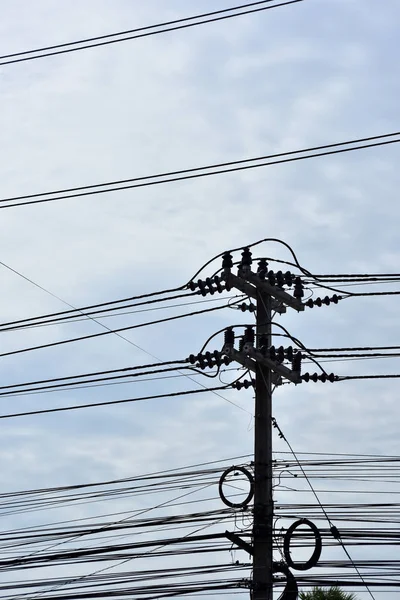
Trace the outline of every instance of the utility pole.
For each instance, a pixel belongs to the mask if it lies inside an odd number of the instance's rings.
[[[272,385],[282,383],[282,376],[295,384],[301,383],[300,369],[301,353],[291,357],[292,370],[281,363],[288,357],[282,346],[280,350],[281,357],[277,360],[272,357],[271,351],[276,349],[272,346],[272,312],[286,313],[286,306],[302,312],[305,308],[301,300],[303,294],[301,280],[288,273],[268,271],[268,264],[264,258],[259,261],[256,274],[251,270],[252,256],[249,248],[244,248],[237,276],[232,273],[232,257],[228,252],[223,256],[223,276],[227,289],[236,288],[256,301],[256,333],[251,327],[247,328],[238,352],[234,348],[234,337],[231,331],[227,337],[223,352],[255,373],[254,465],[254,503],[252,551],[253,560],[252,600],[273,600],[273,520],[274,506],[273,502],[272,437]],[[295,287],[293,296],[283,289],[284,284]]]
[[[194,292],[197,288],[202,295],[236,289],[250,300],[250,304],[243,303],[240,308],[244,311],[256,312],[256,328],[249,324],[242,335],[235,334],[235,326],[228,327],[224,333],[224,344],[221,352],[192,355],[187,360],[201,369],[237,362],[252,374],[251,380],[233,382],[232,386],[237,389],[255,387],[254,452],[254,475],[239,467],[249,480],[252,490],[246,500],[238,504],[227,501],[225,496],[220,493],[222,499],[228,506],[244,509],[254,496],[252,539],[250,544],[237,534],[226,531],[225,535],[234,544],[253,556],[253,577],[249,584],[252,600],[273,600],[274,573],[284,574],[286,585],[282,598],[293,600],[298,597],[297,583],[289,567],[305,570],[317,562],[320,552],[320,543],[313,556],[313,560],[301,566],[295,564],[286,553],[284,561],[273,562],[273,519],[274,515],[273,488],[272,429],[273,425],[272,408],[272,391],[284,381],[296,384],[309,381],[334,382],[334,374],[301,374],[302,348],[282,347],[276,348],[272,342],[272,321],[274,313],[285,314],[288,308],[301,313],[307,307],[337,304],[340,297],[335,294],[331,297],[302,300],[304,294],[301,276],[286,272],[268,270],[267,259],[259,259],[257,270],[252,270],[253,259],[249,247],[244,247],[236,275],[232,271],[234,265],[230,252],[224,252],[221,275],[216,275],[203,281],[190,282],[189,287]],[[234,467],[221,476],[220,487],[225,477]],[[304,521],[295,522],[295,529]],[[308,526],[314,531],[314,525],[307,522]],[[238,349],[234,344],[239,337]]]
[[[261,363],[257,363],[256,368],[254,432],[254,511],[253,534],[253,600],[272,600],[273,596],[272,576],[273,558],[273,508],[272,485],[272,391],[271,370]],[[256,346],[258,350],[264,345],[272,346],[271,331],[272,307],[271,296],[258,289],[257,299],[256,334]]]

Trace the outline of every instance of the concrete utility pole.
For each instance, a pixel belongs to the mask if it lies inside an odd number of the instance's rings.
[[[304,303],[303,269],[298,265],[301,276],[288,272],[268,270],[267,258],[259,258],[256,270],[252,270],[253,259],[249,247],[244,247],[237,265],[237,274],[233,273],[233,255],[228,251],[223,254],[221,274],[201,280],[190,282],[189,287],[192,291],[198,290],[203,295],[236,289],[249,299],[236,308],[256,314],[256,324],[228,326],[224,332],[223,350],[190,355],[188,361],[201,369],[237,362],[252,374],[250,380],[241,377],[230,385],[237,389],[255,387],[254,450],[254,474],[242,466],[232,466],[221,475],[219,486],[220,497],[227,506],[238,509],[247,509],[254,496],[252,536],[251,543],[235,532],[225,531],[226,538],[253,557],[253,577],[244,583],[251,591],[251,600],[273,600],[274,575],[279,574],[285,578],[285,587],[281,596],[282,600],[294,600],[298,598],[298,584],[290,569],[305,571],[316,565],[319,559],[322,545],[320,533],[315,525],[306,519],[299,519],[288,529],[284,537],[283,558],[274,562],[273,557],[273,522],[274,514],[273,489],[272,428],[276,427],[280,437],[285,437],[272,415],[272,390],[286,381],[296,384],[310,381],[335,382],[336,376],[325,372],[301,375],[302,345],[294,338],[295,347],[273,346],[272,318],[276,313],[285,314],[289,308],[301,313],[307,307],[337,304],[341,297],[335,294],[331,297],[307,299]],[[312,557],[304,563],[295,563],[290,556],[290,542],[297,527],[307,525],[315,538],[315,547]],[[223,491],[223,484],[232,472],[244,474],[250,484],[249,493],[245,499],[237,503],[228,500]]]
[[[273,508],[272,485],[272,391],[271,370],[262,363],[257,363],[256,368],[254,439],[254,512],[253,535],[253,600],[272,600],[273,596],[272,574],[273,562]],[[270,295],[258,289],[257,306],[256,333],[256,346],[259,350],[265,343],[269,348],[272,344],[271,333],[272,304]]]
[[[266,259],[261,259],[256,273],[251,270],[252,256],[249,248],[244,248],[237,276],[232,273],[232,256],[227,252],[223,258],[223,271],[222,278],[225,282],[227,289],[236,288],[256,301],[256,333],[251,326],[247,328],[238,352],[234,347],[234,335],[231,329],[226,337],[223,353],[255,373],[254,502],[253,537],[251,546],[243,543],[238,536],[230,536],[232,540],[249,551],[253,557],[252,600],[273,600],[273,514],[274,510],[272,488],[272,384],[280,385],[283,377],[296,384],[302,382],[300,371],[301,353],[297,353],[297,358],[292,359],[292,370],[281,363],[288,358],[287,351],[280,347],[281,355],[277,359],[272,342],[272,310],[283,314],[288,306],[297,311],[304,311],[304,306],[301,300],[303,293],[300,278],[296,278],[289,273],[268,271]],[[293,296],[283,289],[284,284],[290,287],[294,284]]]

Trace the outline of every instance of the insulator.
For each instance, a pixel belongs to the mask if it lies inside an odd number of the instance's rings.
[[[229,252],[225,252],[223,256],[222,267],[223,269],[230,270],[233,266],[232,256]]]
[[[215,285],[218,292],[218,293],[222,293],[223,291],[223,287],[221,284],[220,276],[216,275],[213,280]]]
[[[267,275],[269,284],[272,286],[275,286],[276,284],[276,279],[274,271],[270,270]]]
[[[238,349],[239,347],[239,352],[243,352],[243,348],[244,348],[245,341],[244,337],[241,337],[239,340],[239,344]]]
[[[237,390],[241,390],[242,388],[247,389],[254,386],[253,382],[248,380],[244,380],[244,381],[233,382],[232,387],[236,388]]]
[[[294,354],[292,364],[292,370],[299,373],[301,372],[301,368],[302,354],[300,351],[298,351]]]
[[[293,361],[294,355],[293,348],[294,347],[290,346],[286,349],[286,358],[291,362]]]
[[[249,248],[246,246],[243,250],[242,255],[241,253],[242,258],[240,266],[243,267],[250,267],[252,263],[252,254]]]
[[[188,286],[191,291],[195,291],[197,287],[197,283],[193,281],[190,281],[188,285]]]
[[[214,359],[215,366],[216,366],[220,367],[223,363],[225,365],[229,365],[231,361],[231,359],[227,356],[222,356],[220,352],[216,350],[212,353],[212,355]]]
[[[290,271],[286,271],[288,272],[285,272],[284,277],[285,282],[288,287],[291,287],[293,283],[295,277],[294,276]]]
[[[282,288],[283,287],[285,282],[284,277],[284,276],[281,270],[278,270],[276,274],[276,279],[278,287]]]
[[[227,345],[234,346],[235,337],[234,336],[234,332],[232,328],[229,328],[225,330],[224,335],[224,344]]]
[[[191,354],[188,359],[191,364],[195,364],[195,363],[197,359],[197,357],[193,354]]]
[[[295,298],[302,298],[304,295],[304,287],[300,278],[301,277],[297,277],[295,278],[294,287],[294,292],[293,294]]]
[[[210,352],[208,350],[205,354],[205,359],[209,368],[212,368],[214,365],[212,358],[212,356]]]
[[[197,357],[198,365],[199,368],[203,370],[207,367],[205,366],[207,366],[205,361],[203,355],[199,354]]]
[[[263,280],[264,280],[268,269],[268,264],[266,259],[264,258],[262,258],[258,263],[258,268],[257,273],[260,279]]]
[[[244,343],[250,344],[250,345],[254,346],[255,341],[255,337],[254,328],[252,327],[247,327],[244,334]]]
[[[256,308],[256,306],[255,305],[251,303],[247,304],[246,303],[242,303],[238,308],[243,312],[246,312],[247,310],[252,313],[253,312],[255,312]]]
[[[205,281],[205,283],[208,288],[209,293],[212,295],[215,293],[215,290],[212,285],[212,281],[211,278],[207,277]]]
[[[269,349],[269,356],[271,360],[276,361],[277,359],[277,355],[275,346],[271,346]]]
[[[336,377],[333,373],[327,374],[323,373],[319,376],[316,372],[311,375],[310,373],[304,373],[306,374],[302,375],[302,380],[306,382],[312,381],[316,383],[320,381],[324,383],[328,381],[332,383],[334,383],[336,379]]]
[[[277,350],[276,354],[277,356],[277,362],[282,363],[284,362],[285,356],[285,350],[283,346],[280,346]]]
[[[206,286],[205,282],[199,279],[197,283],[200,292],[202,296],[206,296],[208,292],[206,288]]]
[[[340,298],[340,297],[335,294],[331,297],[326,296],[322,299],[318,297],[314,300],[310,299],[305,302],[305,305],[311,308],[315,306],[321,307],[323,304],[327,306],[328,306],[332,303],[337,304]]]

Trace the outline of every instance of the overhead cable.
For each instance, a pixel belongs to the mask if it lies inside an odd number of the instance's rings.
[[[12,53],[0,56],[0,66],[9,65],[88,49],[161,34],[193,27],[260,12],[275,8],[298,3],[305,0],[287,0],[273,4],[277,0],[263,0],[219,10],[151,25],[73,41]],[[250,8],[256,6],[260,8]]]
[[[275,154],[249,158],[228,162],[199,167],[132,178],[128,179],[59,190],[5,198],[0,199],[1,208],[8,208],[88,196],[181,181],[223,174],[293,162],[313,158],[350,152],[357,150],[388,145],[400,142],[400,132],[395,132],[326,145]],[[328,148],[332,149],[321,152],[315,151]],[[384,139],[386,138],[398,138],[396,139]]]

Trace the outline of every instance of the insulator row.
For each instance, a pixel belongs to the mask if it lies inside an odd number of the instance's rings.
[[[188,362],[193,365],[201,369],[209,368],[213,368],[215,366],[227,365],[230,364],[231,360],[228,356],[222,356],[222,354],[217,350],[211,353],[207,351],[203,354],[196,355],[192,354],[188,357]]]
[[[251,387],[254,387],[254,382],[249,380],[245,380],[241,381],[235,382],[232,384],[232,387],[238,390],[241,390],[242,388],[247,389]]]
[[[202,296],[206,296],[208,294],[212,295],[217,292],[221,293],[225,290],[229,291],[228,286],[221,282],[221,278],[217,275],[212,278],[207,277],[204,281],[200,279],[196,282],[193,281],[189,282],[188,286],[191,291],[194,291],[198,288]]]
[[[323,374],[314,373],[312,374],[308,373],[304,373],[302,376],[302,380],[306,382],[312,381],[316,383],[316,382],[320,381],[324,383],[328,381],[332,383],[336,381],[337,380],[337,376],[332,373],[328,374],[322,373]]]
[[[256,307],[255,305],[251,303],[247,304],[245,303],[243,303],[236,308],[240,309],[242,312],[246,312],[247,310],[252,313],[253,313],[256,311]]]
[[[295,275],[288,271],[284,273],[281,271],[274,272],[273,270],[268,271],[267,268],[259,268],[257,272],[261,280],[266,280],[272,286],[276,286],[282,288],[285,286],[290,287],[295,283],[296,277]]]
[[[334,295],[330,297],[326,296],[326,297],[322,299],[318,297],[314,300],[310,298],[306,303],[305,301],[305,306],[312,308],[315,306],[320,307],[324,304],[324,305],[328,306],[332,303],[337,304],[341,298],[341,297],[335,294]]]
[[[265,356],[278,363],[283,363],[285,359],[292,363],[292,369],[295,371],[300,371],[301,365],[302,356],[301,352],[295,349],[290,345],[287,349],[282,346],[277,348],[274,346],[267,347],[265,344],[260,347],[260,352]]]

